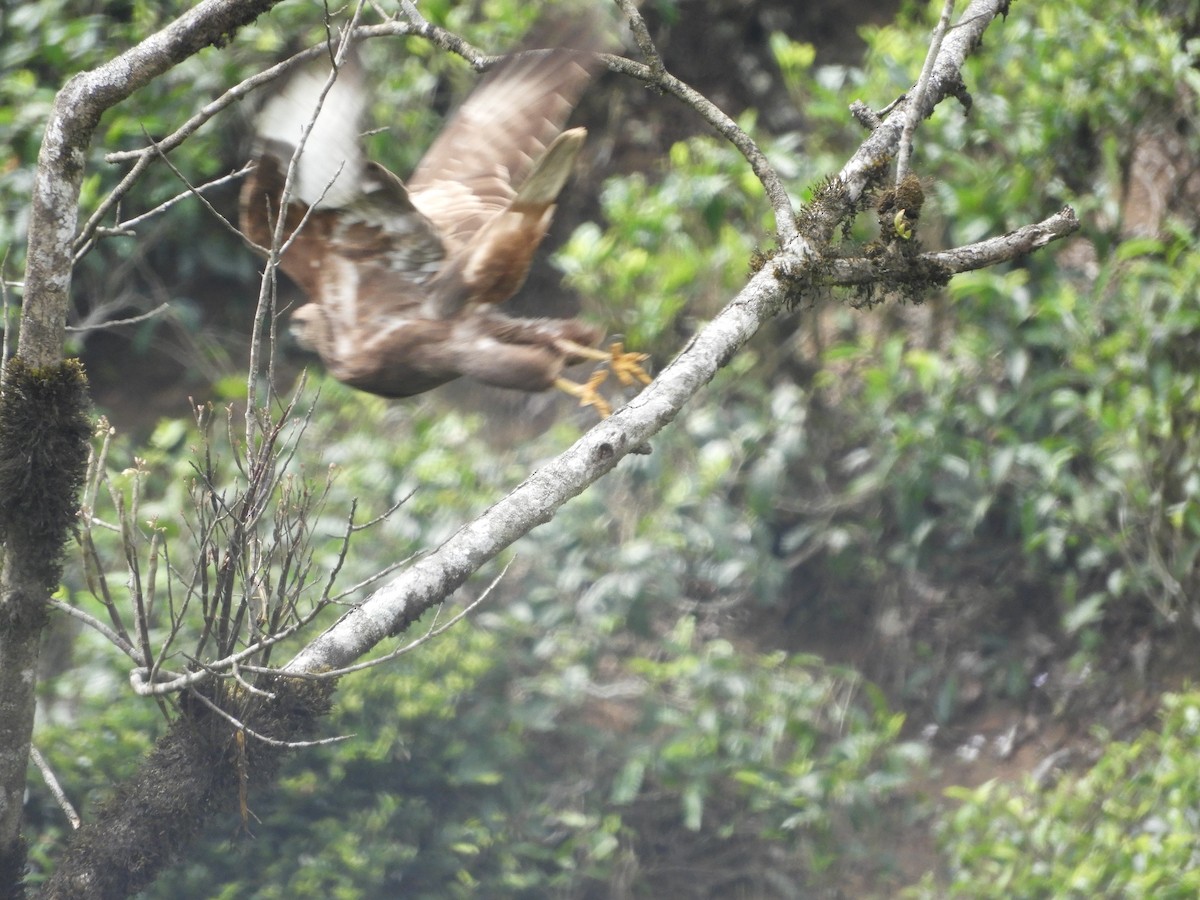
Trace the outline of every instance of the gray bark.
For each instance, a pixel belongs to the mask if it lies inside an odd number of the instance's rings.
[[[207,47],[224,41],[235,31],[274,5],[279,0],[206,0],[167,27],[105,65],[73,77],[57,95],[40,149],[32,203],[24,295],[16,357],[30,372],[47,374],[61,362],[72,273],[72,243],[78,223],[78,203],[86,151],[102,113],[171,67]],[[37,612],[49,594],[38,567],[44,559],[58,559],[67,530],[39,544],[13,538],[25,533],[18,522],[11,522],[5,542],[5,560],[0,582],[0,687],[4,727],[0,729],[0,892],[20,896],[18,876],[25,862],[20,835],[20,820],[34,711],[34,676],[45,615]],[[20,428],[20,423],[0,423],[0,430]]]
[[[829,238],[897,150],[904,118],[903,109],[881,121],[843,169],[825,205],[802,217],[803,226],[778,207],[785,244],[726,307],[633,402],[599,425],[435,551],[389,582],[306,647],[284,669],[292,675],[317,674],[351,664],[379,642],[398,633],[464,583],[479,567],[538,525],[549,522],[558,508],[616,466],[622,458],[659,432],[765,322],[807,290],[832,279],[813,265]],[[170,28],[101,69],[76,78],[63,91],[48,129],[39,172],[20,351],[56,361],[61,347],[82,156],[100,112],[167,68],[272,6],[272,0],[249,2],[209,0]],[[229,802],[227,781],[216,783],[197,770],[197,790],[182,793],[186,810],[180,808],[178,790],[163,799],[153,788],[162,778],[161,760],[150,759],[119,798],[130,798],[83,828],[62,859],[47,896],[117,896],[118,886],[94,892],[110,870],[125,863],[131,835],[144,834],[183,815],[197,821]],[[974,0],[945,39],[918,111],[922,119],[947,96],[965,97],[958,70],[992,20],[1007,8],[1007,0]],[[692,93],[654,67],[609,58],[612,68],[656,84],[690,105]],[[190,767],[204,765],[186,755],[169,756],[173,778],[186,778]],[[106,820],[123,822],[121,846],[105,840]],[[28,733],[9,748],[23,762],[28,746]],[[170,853],[179,853],[189,835],[181,834],[171,842]],[[782,206],[787,200],[778,189],[772,196]],[[16,839],[8,825],[0,840]],[[162,866],[170,854],[164,853],[153,864]],[[953,261],[937,260],[950,273]],[[138,878],[154,877],[149,867]]]

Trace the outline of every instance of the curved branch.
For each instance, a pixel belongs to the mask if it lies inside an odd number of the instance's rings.
[[[815,241],[825,227],[830,235],[838,222],[836,215],[815,223],[814,234],[796,235],[684,349],[643,392],[609,418],[600,422],[564,453],[532,474],[527,480],[436,549],[383,586],[310,643],[285,666],[284,672],[298,674],[345,667],[383,640],[402,631],[464,583],[481,566],[532,529],[549,521],[560,507],[616,466],[625,455],[640,446],[673,420],[687,402],[726,364],[765,321],[778,313],[789,299],[789,273],[815,256]],[[1006,0],[974,0],[963,15],[962,24],[946,36],[922,105],[932,106],[957,90],[959,69],[989,24],[1007,5]],[[844,191],[857,198],[866,187],[872,163],[895,154],[902,127],[901,118],[891,114],[849,160],[840,176]],[[618,71],[640,72],[649,81],[650,69],[609,56],[610,65],[619,64]]]
[[[796,213],[787,190],[777,172],[752,138],[744,132],[736,122],[705,97],[666,71],[660,55],[650,37],[644,21],[633,0],[617,0],[627,17],[636,41],[648,64],[644,65],[619,56],[607,55],[603,57],[610,70],[642,81],[676,97],[708,122],[743,155],[763,187],[776,218],[776,231],[781,244],[792,240],[797,234]]]
[[[911,157],[913,138],[919,122],[920,100],[927,90],[933,68],[952,15],[955,0],[944,0],[943,10],[933,34],[924,64],[917,83],[911,94],[916,101],[906,105],[905,121],[897,156],[896,172],[894,182],[898,188],[909,172],[909,161]]]
[[[52,365],[61,360],[72,273],[72,244],[78,219],[78,202],[84,167],[84,155],[103,113],[169,69],[208,46],[221,43],[227,36],[274,6],[280,0],[204,0],[173,23],[106,64],[73,77],[56,96],[40,150],[32,198],[24,300],[17,351],[32,367]]]

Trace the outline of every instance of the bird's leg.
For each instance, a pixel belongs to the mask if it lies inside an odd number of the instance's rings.
[[[653,380],[640,364],[649,358],[648,354],[636,352],[626,352],[622,342],[613,342],[607,351],[584,345],[565,339],[561,339],[555,342],[559,349],[574,356],[608,363],[610,368],[623,386],[632,386],[636,380],[646,386]]]
[[[556,387],[580,399],[580,405],[594,407],[603,419],[612,414],[612,407],[598,391],[599,386],[605,381],[610,371],[614,373],[621,384],[628,387],[637,382],[648,385],[652,379],[642,366],[642,362],[649,358],[646,353],[626,352],[622,342],[613,342],[606,351],[565,338],[560,338],[554,341],[555,348],[575,361],[590,360],[607,363],[607,367],[598,368],[586,383],[580,384],[561,377],[554,382]]]
[[[591,376],[588,381],[582,384],[560,377],[555,380],[554,385],[559,389],[579,399],[581,406],[593,406],[601,418],[606,418],[612,414],[612,407],[597,389],[607,378],[608,370],[600,369]]]

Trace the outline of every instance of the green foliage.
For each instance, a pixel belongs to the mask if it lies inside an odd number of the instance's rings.
[[[1173,22],[1138,4],[1114,13],[1107,3],[1062,6],[1016,5],[965,73],[976,103],[969,116],[945,104],[917,136],[915,165],[930,198],[921,220],[924,241],[951,244],[1000,233],[1071,202],[1085,220],[1085,238],[1098,259],[1093,270],[1065,265],[1055,249],[1038,252],[1014,268],[959,275],[926,315],[897,316],[883,335],[847,313],[825,315],[815,327],[821,349],[808,416],[823,415],[835,436],[813,453],[787,459],[793,482],[829,499],[783,516],[781,546],[818,580],[828,576],[866,596],[900,576],[945,585],[987,582],[991,599],[957,611],[965,637],[983,620],[990,654],[1004,650],[1006,624],[1031,614],[1041,627],[1091,645],[1104,623],[1192,618],[1198,543],[1194,335],[1199,253],[1192,222],[1170,223],[1156,239],[1130,238],[1121,206],[1135,146],[1181,127],[1194,157],[1198,152],[1195,105],[1178,85],[1196,83],[1195,56]],[[925,51],[909,24],[868,30],[868,70],[890,80],[864,90],[879,105],[909,84]],[[822,77],[796,45],[776,37],[775,52],[797,98],[820,97]],[[910,688],[941,686],[944,715],[953,709],[953,673],[934,675],[909,667]],[[993,661],[996,689],[1021,689],[1001,651]],[[834,141],[838,124],[817,106],[812,128]]]
[[[728,144],[709,138],[695,138],[671,148],[668,170],[652,179],[641,173],[608,179],[600,200],[607,227],[590,223],[580,227],[554,258],[572,287],[598,302],[604,320],[619,323],[629,346],[661,356],[677,345],[679,333],[697,319],[714,314],[742,282],[751,250],[766,231],[762,188],[736,152]]]
[[[1046,325],[1076,336],[1066,343],[1068,365],[1076,374],[1074,384],[1061,386],[1049,395],[1059,423],[1081,433],[1075,447],[1060,454],[1076,473],[1077,482],[1060,481],[1055,513],[1040,536],[1027,533],[1027,547],[1044,551],[1054,563],[1077,558],[1084,570],[1094,565],[1103,579],[1103,595],[1112,600],[1146,599],[1168,620],[1195,614],[1196,560],[1200,545],[1200,472],[1196,467],[1200,441],[1194,337],[1199,323],[1193,300],[1200,288],[1200,249],[1184,237],[1165,242],[1137,240],[1119,245],[1102,271],[1091,300],[1074,307],[1068,294],[1059,309],[1045,308]]]
[[[623,665],[624,677],[602,685],[572,656],[569,637],[523,635],[494,621],[489,629],[457,629],[388,670],[352,679],[341,690],[333,728],[356,735],[347,745],[306,752],[290,767],[277,791],[253,801],[256,838],[229,849],[218,841],[158,884],[151,896],[202,896],[217,872],[225,872],[221,897],[345,896],[400,889],[412,897],[577,895],[643,864],[648,885],[665,858],[688,858],[696,840],[718,851],[764,837],[798,855],[770,864],[800,880],[843,856],[864,853],[859,832],[880,819],[877,807],[903,786],[922,754],[910,745],[894,745],[899,719],[856,692],[854,680],[809,661],[734,652],[724,640],[697,640],[685,618],[652,658],[635,657]],[[534,650],[541,658],[538,674],[523,678],[511,659]],[[766,861],[744,860],[727,874],[749,880]]]
[[[1149,732],[1132,741],[1108,742],[1098,762],[1082,775],[1068,774],[1048,790],[1031,784],[1018,788],[991,781],[976,789],[951,789],[946,793],[959,804],[945,818],[939,830],[947,867],[946,884],[935,888],[931,880],[910,896],[981,898],[1088,896],[1188,898],[1200,892],[1200,824],[1196,812],[1200,802],[1200,695],[1187,693],[1163,697],[1162,731]]]
[[[889,518],[855,542],[870,545],[890,540],[883,528],[895,527],[894,561],[929,566],[948,550],[961,552],[989,536],[1018,540],[1021,553],[1045,574],[1059,573],[1064,615],[1069,615],[1085,584],[1111,598],[1139,597],[1165,612],[1188,595],[1195,551],[1195,460],[1194,366],[1187,362],[1196,317],[1191,303],[1200,277],[1200,253],[1189,246],[1137,243],[1127,245],[1136,258],[1120,252],[1103,269],[1098,287],[1086,297],[1065,280],[1031,295],[1027,272],[979,273],[957,278],[950,288],[960,323],[942,350],[911,347],[903,336],[834,345],[826,357],[859,372],[840,408],[873,427],[861,439],[869,442],[852,460],[854,475],[843,488],[848,500],[882,496]],[[791,544],[816,540],[801,522]],[[1131,532],[1121,526],[1131,520],[1146,526]],[[1074,616],[1071,631],[1087,623]]]

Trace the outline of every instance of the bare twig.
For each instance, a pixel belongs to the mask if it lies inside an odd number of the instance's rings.
[[[250,728],[227,711],[211,701],[200,692],[192,691],[191,696],[229,723],[237,730],[269,746],[288,749],[299,749],[327,745],[341,742],[350,738],[355,735],[344,735],[309,741],[287,741],[270,738]]]
[[[269,316],[273,327],[274,319],[278,264],[287,242],[294,240],[306,223],[302,220],[285,242],[287,212],[298,171],[299,160],[328,94],[332,88],[349,53],[355,28],[364,8],[364,0],[358,0],[349,23],[342,33],[336,51],[330,50],[333,61],[333,67],[317,99],[316,105],[309,118],[302,128],[299,138],[290,158],[285,176],[272,236],[272,245],[268,250],[268,260],[264,271],[254,318],[247,378],[247,404],[245,418],[245,438],[247,453],[251,453],[255,443],[256,409],[256,384],[260,376],[260,355],[264,338],[263,327]],[[269,342],[270,352],[269,368],[273,370],[274,339]],[[340,173],[340,167],[326,187],[326,191]],[[305,220],[317,205],[313,204],[305,213]]]
[[[62,788],[48,763],[36,747],[30,746],[30,757],[37,767],[51,793],[66,816],[73,830],[81,826],[81,820]]]
[[[915,131],[922,117],[921,111],[924,97],[927,91],[935,62],[940,52],[943,39],[949,26],[955,0],[945,0],[940,18],[932,36],[926,57],[915,89],[910,92],[910,100],[906,105],[906,113],[897,155],[897,166],[895,183],[898,187],[908,174]]]
[[[98,224],[125,191],[119,191],[125,180],[111,192],[105,203],[89,220],[75,242],[75,260],[77,264],[92,249],[99,238],[114,236],[136,236],[135,227],[171,208],[184,199],[202,194],[210,190],[242,177],[250,170],[250,164],[238,170],[198,186],[187,185],[188,189],[141,214],[108,227],[103,227]],[[148,149],[156,151],[153,155],[144,156],[148,163],[156,156],[166,161],[165,151],[161,142],[152,142]],[[130,188],[136,179],[127,177]]]
[[[606,54],[602,57],[610,70],[641,80],[670,94],[683,102],[708,122],[744,156],[763,187],[775,215],[776,229],[781,244],[791,240],[796,234],[796,215],[790,196],[776,170],[757,145],[731,118],[705,97],[666,71],[638,10],[631,0],[618,0],[631,25],[640,48],[650,64],[640,64],[623,57]]]
[[[410,652],[444,633],[472,612],[484,602],[507,573],[516,557],[513,558],[478,597],[467,605],[442,626],[435,628],[433,623],[424,635],[385,655],[368,661],[325,672],[319,673],[320,678],[340,677],[347,674],[383,664]]]
[[[66,326],[65,330],[70,333],[86,333],[96,330],[129,325],[141,323],[164,313],[171,307],[165,302],[147,312],[133,317],[115,320],[109,320],[93,323],[87,323],[76,326]]]
[[[1039,223],[1028,225],[1002,236],[988,239],[962,247],[920,254],[911,262],[916,265],[929,264],[944,269],[947,274],[954,274],[984,268],[1015,259],[1075,232],[1079,227],[1079,222],[1071,207],[1065,207],[1057,213]],[[883,281],[896,274],[896,264],[887,260],[860,258],[837,258],[824,261],[821,283],[838,286],[846,286]],[[789,274],[796,275],[797,271],[789,270]]]
[[[399,499],[386,510],[382,513],[374,518],[364,523],[358,524],[351,523],[351,532],[357,532],[367,530],[384,521],[403,506],[415,493],[415,489]]]
[[[247,681],[242,677],[239,666],[235,664],[230,667],[230,676],[238,683],[239,687],[248,693],[266,699],[276,699],[277,695],[271,692],[261,689]]]
[[[618,0],[618,4],[626,17],[635,40],[655,79],[661,78],[667,74],[661,56],[650,35],[645,22],[634,0]]]
[[[379,4],[376,0],[368,0],[368,3],[375,12],[382,20],[387,21],[394,19],[398,16],[398,13],[394,13],[388,14]]]
[[[83,557],[85,579],[89,590],[105,607],[113,627],[113,643],[128,653],[134,644],[125,625],[120,611],[112,598],[97,549],[92,539],[91,527],[98,523],[120,534],[120,527],[100,523],[93,513],[100,484],[105,483],[112,492],[112,486],[107,481],[105,464],[115,431],[103,418],[99,424],[98,431],[103,437],[99,451],[90,451],[87,471],[85,477],[83,502],[80,510],[78,539]],[[147,665],[148,660],[142,660],[134,650],[133,659]]]
[[[99,620],[77,607],[53,598],[48,598],[46,604],[83,623],[103,636],[114,646],[123,652],[138,665],[146,665],[146,661],[139,654],[137,650],[129,640]]]
[[[349,597],[374,584],[413,561],[421,554],[413,554],[413,555],[389,564],[380,570],[356,583],[349,586],[335,594],[327,596],[328,603],[340,604]],[[331,583],[327,590],[331,590]]]
[[[198,671],[186,673],[171,672],[164,669],[139,666],[131,671],[129,679],[133,690],[140,696],[165,696],[205,682],[237,665],[247,668],[245,661],[273,645],[290,637],[310,622],[317,615],[316,611],[280,631],[265,637],[238,652],[215,662],[208,663]],[[162,675],[170,680],[165,681],[151,680]]]

